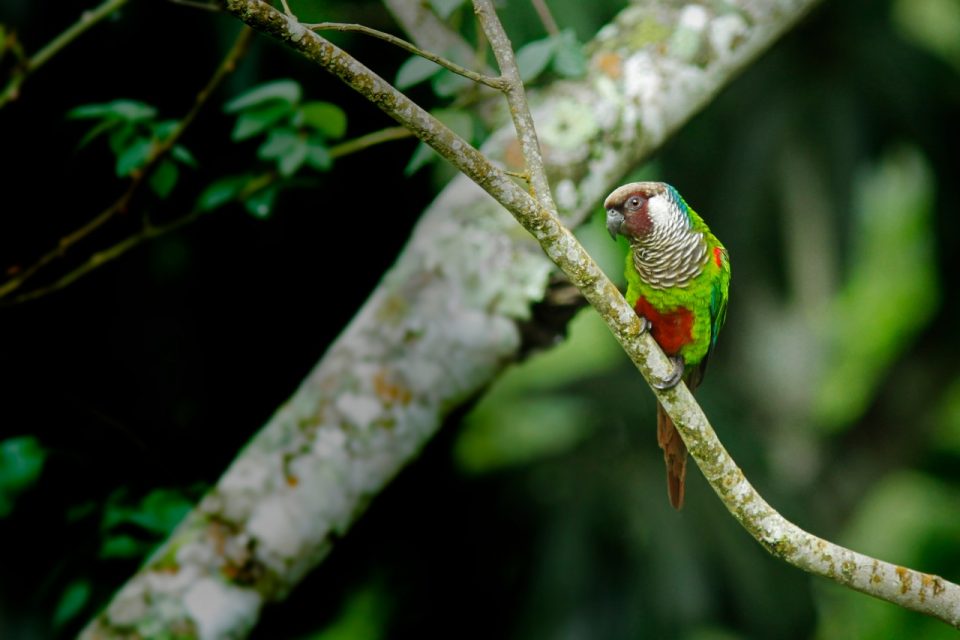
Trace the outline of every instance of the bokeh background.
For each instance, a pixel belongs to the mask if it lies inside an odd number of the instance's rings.
[[[960,5],[956,0],[834,1],[825,3],[730,86],[635,175],[670,181],[704,217],[731,252],[734,273],[728,319],[699,398],[724,441],[755,485],[783,514],[814,533],[894,562],[960,580],[960,404],[958,272]],[[437,162],[409,172],[417,144],[407,138],[337,159],[329,171],[302,170],[283,182],[265,216],[252,215],[241,203],[227,203],[174,233],[161,236],[56,293],[0,309],[0,638],[71,637],[136,567],[315,363],[397,256],[416,218],[451,173]],[[378,498],[328,560],[285,603],[268,608],[254,638],[332,640],[422,637],[599,639],[868,638],[954,638],[946,625],[816,580],[769,557],[729,516],[694,467],[689,471],[687,504],[680,514],[669,509],[655,437],[653,398],[591,309],[574,319],[567,343],[511,368],[474,407],[457,414],[411,466]],[[27,80],[20,99],[0,109],[0,267],[10,276],[114,201],[124,189],[104,137],[79,145],[92,123],[66,117],[74,107],[131,98],[154,106],[160,119],[182,117],[239,30],[233,18],[163,2],[134,2]],[[142,196],[131,209],[69,252],[34,283],[41,286],[139,229],[144,215],[162,223],[188,211],[213,180],[266,166],[255,140],[230,141],[235,119],[222,105],[260,82],[290,77],[302,87],[304,99],[329,101],[344,110],[347,139],[392,125],[383,115],[297,56],[260,37],[182,141],[197,167],[183,166],[169,196]],[[30,53],[60,32],[93,3],[77,0],[3,0],[0,21]],[[294,5],[303,19],[354,22],[399,32],[380,3],[303,1]],[[558,23],[585,42],[622,7],[620,2],[556,0],[549,3]],[[335,39],[389,79],[406,57],[378,41],[343,34]],[[517,45],[545,37],[544,27],[528,2],[501,2],[502,18]],[[599,210],[578,233],[612,276],[619,276],[623,247],[608,241]],[[434,83],[409,90],[423,104],[465,112]],[[452,2],[453,24],[473,39],[470,12]],[[333,272],[353,274],[349,290],[330,289]],[[0,62],[0,86],[12,63],[9,46]],[[376,216],[371,207],[386,200],[390,214]]]

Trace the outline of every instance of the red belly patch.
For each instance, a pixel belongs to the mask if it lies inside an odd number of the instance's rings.
[[[651,334],[666,354],[671,356],[676,355],[682,347],[692,341],[691,331],[693,323],[693,315],[688,309],[680,307],[668,312],[662,313],[655,309],[644,297],[640,297],[635,304],[635,312],[649,320],[652,326]]]

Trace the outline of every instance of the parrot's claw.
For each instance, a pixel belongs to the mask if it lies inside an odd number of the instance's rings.
[[[674,367],[673,371],[669,377],[663,380],[651,383],[654,388],[661,391],[672,389],[681,381],[685,368],[683,358],[679,356],[672,356],[670,359]]]
[[[652,324],[645,316],[639,316],[640,328],[640,333],[646,333],[652,329]]]

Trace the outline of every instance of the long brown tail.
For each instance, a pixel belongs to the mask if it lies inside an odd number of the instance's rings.
[[[685,445],[670,418],[658,402],[657,407],[657,438],[659,446],[663,450],[667,476],[667,483],[668,493],[671,504],[675,509],[679,510],[683,507],[685,488],[685,473],[687,457],[687,450]]]

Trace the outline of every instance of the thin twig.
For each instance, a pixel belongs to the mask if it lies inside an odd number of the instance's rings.
[[[24,81],[64,48],[89,29],[113,13],[130,0],[107,0],[94,9],[83,13],[78,20],[52,40],[46,45],[15,68],[2,92],[0,92],[0,108],[19,96],[20,88]]]
[[[558,25],[553,16],[545,0],[531,0],[531,2],[547,32],[550,36],[558,35],[560,31]]]
[[[51,283],[15,297],[8,303],[0,302],[0,306],[12,305],[34,300],[62,289],[110,262],[124,255],[144,242],[178,229],[199,219],[204,212],[194,211],[174,221],[163,225],[153,225],[146,221],[141,231],[126,238],[106,249],[96,252],[80,265]],[[412,133],[404,127],[389,127],[341,143],[330,148],[328,153],[332,159],[340,158],[362,151],[379,144],[412,137]],[[278,176],[274,171],[270,171],[251,179],[236,197],[241,201],[260,191],[276,181]]]
[[[147,241],[175,230],[200,218],[203,212],[195,211],[168,224],[156,226],[146,225],[137,233],[130,236],[106,249],[91,254],[84,263],[51,283],[31,290],[14,298],[8,303],[0,303],[5,306],[9,304],[18,304],[38,299],[62,289],[73,283],[98,268],[114,260]]]
[[[356,32],[371,36],[385,41],[418,56],[422,57],[443,67],[452,72],[467,78],[473,81],[501,91],[505,91],[505,84],[501,78],[481,74],[461,66],[443,57],[422,49],[407,41],[387,33],[358,24],[336,23],[324,23],[304,24],[304,26],[312,30],[332,30],[344,32]]]
[[[334,146],[329,149],[330,156],[334,159],[358,152],[382,143],[412,137],[413,135],[406,127],[389,127],[381,130],[372,132],[344,142]]]
[[[545,169],[535,126],[525,94],[522,82],[511,44],[498,18],[491,0],[474,0],[474,9],[483,30],[492,48],[503,78],[507,85],[504,91],[515,127],[518,134],[521,148],[525,161],[530,184],[539,203],[546,211],[556,214],[557,209],[553,199]]]
[[[407,0],[383,0],[384,4],[398,23],[416,45],[425,50],[437,52],[454,59],[467,60],[471,55],[471,48],[467,41],[455,30],[440,20],[430,8],[429,3]],[[486,74],[485,61],[481,59],[476,67]]]
[[[159,164],[173,148],[216,90],[226,76],[234,70],[239,59],[246,53],[253,34],[251,29],[244,27],[238,35],[232,47],[205,86],[197,95],[191,108],[167,138],[154,144],[144,166],[133,174],[132,180],[122,195],[113,203],[94,218],[60,239],[57,246],[28,267],[21,270],[14,277],[0,285],[0,299],[8,296],[21,287],[34,275],[46,266],[62,256],[70,248],[121,213],[126,211],[137,193]]]

